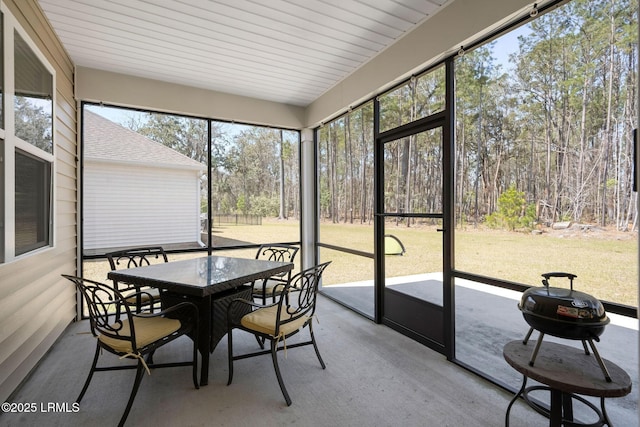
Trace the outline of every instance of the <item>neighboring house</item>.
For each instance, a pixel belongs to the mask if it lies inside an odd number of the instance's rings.
[[[206,166],[172,149],[89,111],[85,111],[84,122],[84,133],[83,217],[84,221],[83,249],[101,252],[110,249],[133,246],[178,244],[189,243],[203,245],[200,239],[200,178]]]

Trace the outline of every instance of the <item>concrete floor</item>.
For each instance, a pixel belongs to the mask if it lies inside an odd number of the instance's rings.
[[[127,422],[131,426],[358,426],[504,426],[505,411],[512,395],[452,363],[439,354],[385,326],[378,325],[321,296],[318,308],[318,322],[314,328],[327,369],[322,370],[311,347],[298,348],[279,353],[283,376],[293,400],[292,406],[287,407],[278,387],[270,358],[266,356],[236,362],[233,385],[227,386],[227,340],[222,341],[211,356],[209,385],[194,389],[188,367],[155,370],[144,378]],[[116,425],[124,408],[133,379],[133,371],[96,373],[78,411],[74,413],[72,405],[88,372],[96,340],[88,332],[88,323],[83,321],[72,324],[28,379],[11,397],[10,402],[35,404],[35,413],[0,413],[0,426],[97,426]],[[521,402],[517,402],[511,414],[511,426],[544,426],[548,421]],[[191,341],[182,337],[156,353],[155,362],[185,360],[189,357]],[[238,351],[254,350],[257,346],[254,337],[237,330],[234,334],[234,348]],[[47,411],[50,403],[70,408],[69,412]],[[105,353],[102,357],[112,363],[127,363]]]
[[[522,382],[522,376],[505,362],[502,353],[503,346],[510,341],[523,339],[529,328],[517,306],[522,293],[502,289],[458,279],[455,293],[456,327],[456,359],[517,391]],[[638,320],[610,314],[611,322],[606,328],[597,347],[602,357],[622,367],[632,379],[632,392],[623,398],[607,399],[606,407],[613,426],[638,426],[639,375],[638,348]],[[436,273],[392,279],[386,284],[396,290],[438,305],[442,305],[442,279]],[[369,281],[359,283],[325,286],[322,292],[373,317],[373,283]],[[561,339],[546,335],[543,342],[552,341],[581,348],[580,341]],[[576,416],[586,413],[586,419],[580,420],[588,423],[596,421],[589,410],[576,407]],[[587,398],[598,407],[600,403],[597,398]],[[537,394],[536,398],[548,401],[548,397]],[[531,339],[536,340],[539,334],[534,333]]]

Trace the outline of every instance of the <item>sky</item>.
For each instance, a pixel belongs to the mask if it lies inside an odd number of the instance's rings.
[[[496,43],[494,47],[493,54],[498,64],[502,64],[505,71],[509,70],[514,66],[508,63],[510,55],[519,51],[519,46],[518,37],[524,35],[528,35],[531,31],[528,25],[524,25],[496,39]]]
[[[107,107],[96,105],[87,105],[86,109],[102,116],[114,122],[122,125],[128,122],[129,118],[141,114],[140,112],[133,110],[118,108]]]

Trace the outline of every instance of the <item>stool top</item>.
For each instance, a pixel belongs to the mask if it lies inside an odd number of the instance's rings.
[[[533,367],[528,365],[537,341],[529,341],[526,345],[521,340],[508,342],[502,351],[505,359],[513,368],[527,377],[537,381],[559,391],[599,397],[623,397],[631,392],[631,378],[622,368],[604,358],[603,361],[613,381],[607,382],[594,354],[586,355],[584,350],[552,342],[544,341],[541,345]]]

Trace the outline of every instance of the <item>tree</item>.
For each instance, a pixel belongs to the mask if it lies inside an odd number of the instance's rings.
[[[53,148],[51,110],[45,111],[41,101],[38,99],[15,95],[14,99],[15,115],[15,133],[17,137],[47,152],[51,153]],[[50,105],[52,101],[45,101]]]
[[[130,121],[129,126],[131,129],[180,153],[203,164],[207,164],[207,124],[206,120],[188,118],[188,117],[157,113],[148,113],[144,122]]]
[[[285,187],[284,164],[284,143],[283,130],[280,130],[279,155],[279,170],[278,168],[279,174],[279,210],[278,219],[286,219],[287,217],[285,206]]]
[[[497,210],[493,213],[487,216],[486,220],[488,225],[497,228],[505,228],[511,231],[522,227],[531,228],[535,220],[534,213],[535,211],[533,206],[527,206],[524,192],[517,191],[515,185],[511,185],[506,191],[499,196],[497,205]]]

